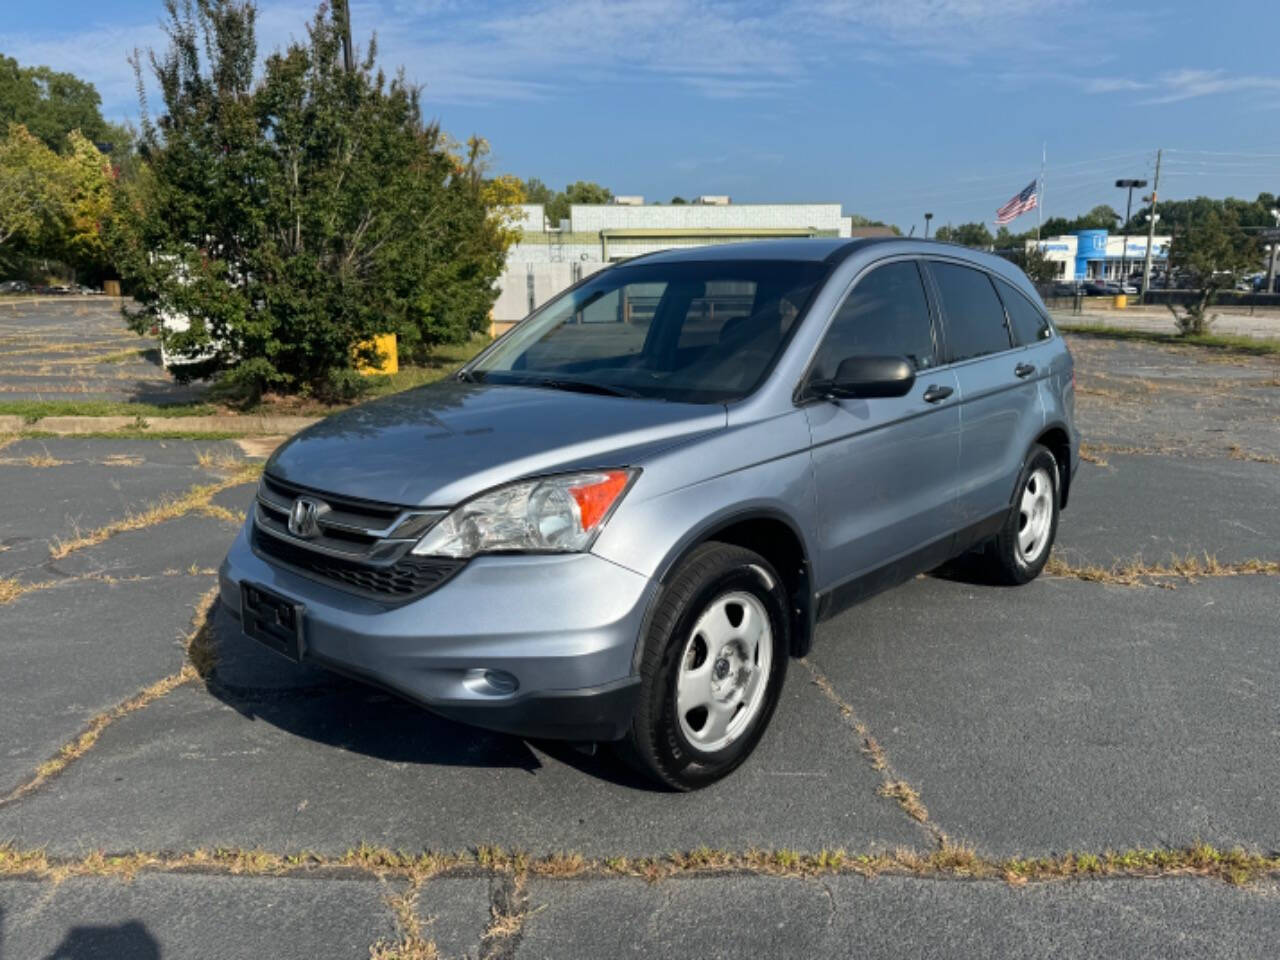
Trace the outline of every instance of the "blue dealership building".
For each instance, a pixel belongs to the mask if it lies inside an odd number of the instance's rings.
[[[1086,229],[1072,234],[1027,241],[1027,249],[1039,247],[1049,261],[1057,265],[1057,278],[1063,280],[1107,279],[1118,280],[1126,274],[1141,272],[1147,249],[1147,237],[1130,235],[1127,239],[1121,235],[1115,235],[1104,229]],[[1163,270],[1167,265],[1171,237],[1156,235],[1152,245],[1152,258],[1153,270]]]

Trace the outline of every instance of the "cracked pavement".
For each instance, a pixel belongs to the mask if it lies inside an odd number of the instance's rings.
[[[113,720],[57,773],[0,806],[0,957],[296,957],[443,956],[500,957],[700,956],[1270,956],[1280,929],[1280,875],[1266,870],[1235,886],[1179,866],[1150,877],[1087,875],[1025,883],[909,866],[953,844],[988,862],[1122,850],[1183,851],[1200,842],[1275,857],[1280,848],[1280,648],[1280,581],[1274,576],[1171,578],[1164,589],[1047,576],[1017,590],[974,583],[959,564],[876,597],[822,626],[806,664],[793,664],[773,725],[754,756],[730,779],[692,795],[654,791],[608,755],[465,728],[347,679],[290,664],[247,641],[215,603],[206,626],[192,616],[235,529],[225,518],[194,513],[109,537],[53,560],[51,547],[224,477],[242,452],[233,442],[19,438],[0,451],[0,580],[18,585],[0,612],[0,798],[9,797],[101,715],[183,668],[185,641],[202,625],[217,666]],[[1280,383],[1267,386],[1267,361],[1197,363],[1184,351],[1072,338],[1082,387],[1078,412],[1087,440],[1116,448],[1083,465],[1060,529],[1057,554],[1075,564],[1210,553],[1225,561],[1280,560],[1280,465],[1231,452],[1279,453]],[[380,850],[463,854],[456,866],[420,874],[341,860],[363,844]],[[297,867],[253,870],[217,861],[165,865],[160,857],[219,850],[314,856]],[[897,858],[888,870],[789,868],[791,853]],[[215,505],[238,513],[253,497],[251,480],[218,493]],[[125,875],[94,854],[153,854],[155,861]],[[5,851],[42,851],[48,869],[5,869]],[[705,849],[646,880],[646,859]],[[927,813],[913,818],[893,784],[906,786]],[[489,846],[527,853],[536,862],[480,855]],[[575,854],[595,865],[566,869]],[[741,856],[717,867],[719,850]]]

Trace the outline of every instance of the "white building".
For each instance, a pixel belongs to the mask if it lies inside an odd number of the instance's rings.
[[[522,205],[522,238],[509,250],[505,271],[499,282],[501,293],[493,309],[494,329],[498,334],[569,285],[609,263],[664,249],[780,237],[843,237],[890,233],[889,228],[854,228],[839,204],[732,204],[728,196],[707,196],[685,205],[636,205],[633,201],[596,205],[571,205],[569,218],[557,224],[548,223],[542,204]]]

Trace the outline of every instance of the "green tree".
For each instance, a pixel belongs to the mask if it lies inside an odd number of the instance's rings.
[[[0,252],[10,254],[16,245],[35,250],[47,245],[52,234],[58,230],[66,210],[67,171],[62,159],[21,124],[11,124],[4,139],[0,141]]]
[[[100,112],[100,96],[93,85],[68,73],[55,71],[45,66],[23,67],[13,58],[0,55],[0,128],[15,123],[23,125],[49,148],[59,152],[64,148],[66,135],[77,129],[88,139],[98,141],[116,138],[121,134],[120,129],[105,123]]]
[[[571,204],[607,204],[613,195],[609,189],[593,182],[577,181],[566,187],[564,191],[558,192],[547,205],[545,211],[548,221],[557,226],[561,220],[569,218]]]
[[[1185,271],[1190,277],[1195,291],[1195,300],[1180,311],[1175,305],[1169,305],[1179,332],[1184,335],[1206,333],[1216,317],[1207,313],[1222,289],[1233,289],[1238,278],[1256,261],[1256,245],[1241,227],[1235,212],[1211,210],[1197,224],[1179,235],[1170,252],[1172,269]]]
[[[535,177],[523,182],[522,189],[527,203],[536,204],[548,204],[555,198],[556,192],[541,180]]]
[[[369,342],[376,333],[395,332],[408,353],[484,328],[509,234],[505,227],[513,211],[487,208],[483,140],[459,147],[422,119],[417,91],[399,76],[390,81],[374,69],[374,49],[350,72],[343,68],[341,35],[322,6],[302,39],[269,56],[256,79],[255,7],[234,0],[166,0],[168,49],[149,56],[165,109],[154,123],[145,119],[139,147],[148,173],[117,197],[122,223],[114,230],[120,265],[141,306],[130,318],[137,331],[158,325],[169,349],[212,357],[210,364],[230,391],[252,400],[267,390],[341,396],[359,391],[356,363],[373,359]],[[186,317],[190,328],[178,333],[165,317]]]
[[[672,205],[687,205],[687,200],[680,195],[676,195],[671,198],[670,203]]]
[[[107,263],[109,256],[106,238],[113,213],[112,185],[115,175],[110,162],[91,141],[75,130],[68,137],[68,151],[62,159],[65,176],[65,215],[63,232],[57,243],[60,257],[79,268],[99,272]]]
[[[1047,257],[1043,250],[1033,243],[1029,244],[1024,243],[1023,248],[1015,260],[1034,284],[1048,283],[1058,279],[1058,265]]]
[[[978,249],[990,249],[994,242],[994,238],[985,224],[978,222],[959,224],[954,227],[947,225],[937,228],[936,239]]]

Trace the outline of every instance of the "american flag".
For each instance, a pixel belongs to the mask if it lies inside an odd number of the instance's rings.
[[[1000,225],[1007,224],[1019,216],[1036,208],[1038,203],[1037,192],[1037,181],[1034,180],[997,210],[995,222]]]

